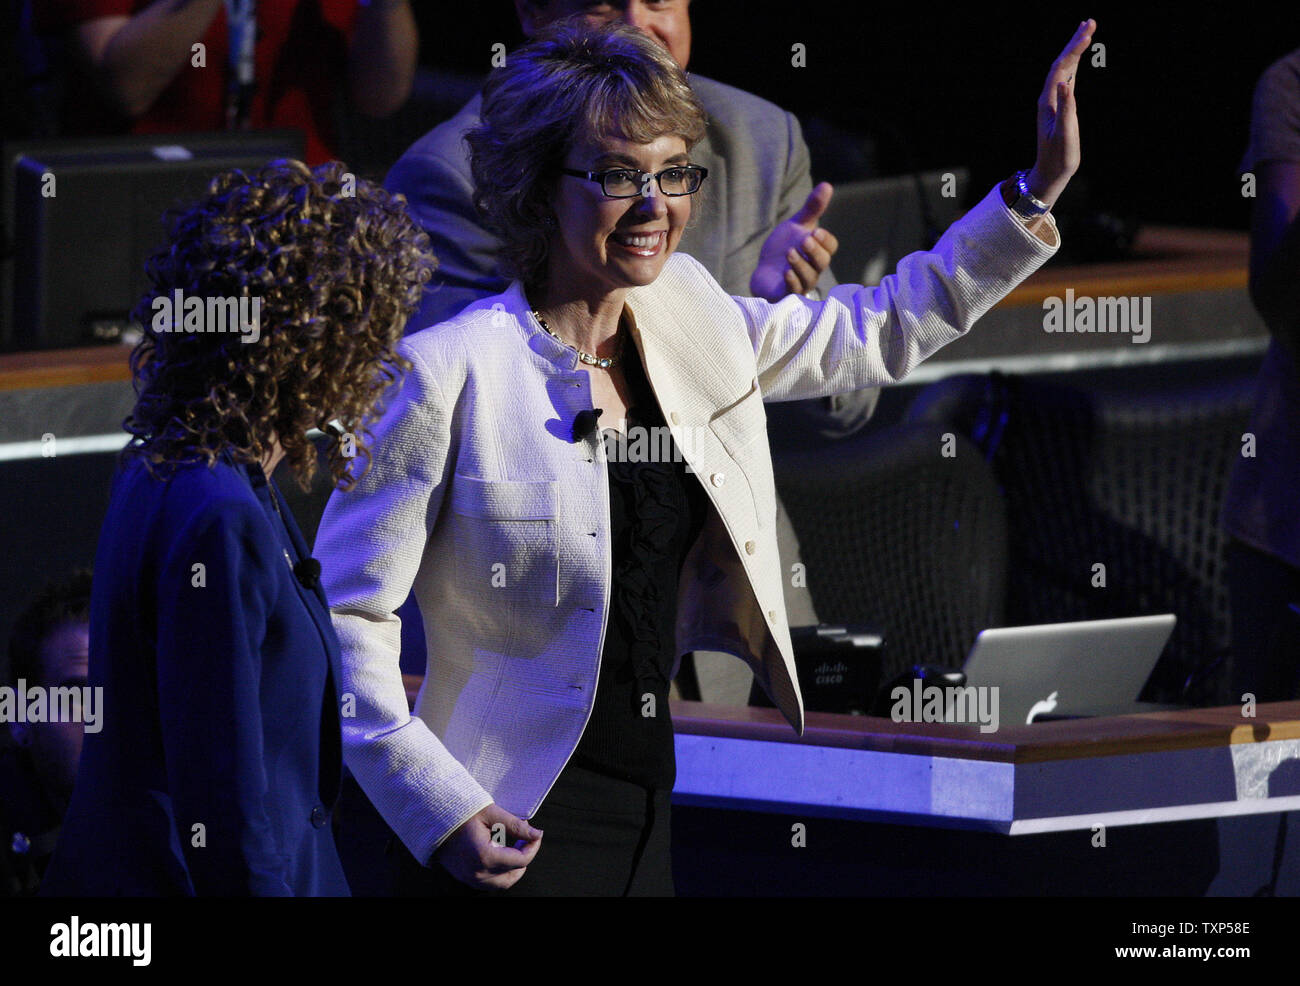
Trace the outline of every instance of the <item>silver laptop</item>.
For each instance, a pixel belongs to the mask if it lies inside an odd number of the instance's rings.
[[[992,629],[981,631],[964,665],[968,686],[997,686],[1001,721],[1008,725],[1032,722],[1042,716],[1096,715],[1103,710],[1115,710],[1135,703],[1174,629],[1176,618],[1173,614]]]

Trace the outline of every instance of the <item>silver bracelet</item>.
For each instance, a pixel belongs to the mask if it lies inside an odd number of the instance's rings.
[[[1015,183],[1019,196],[1011,205],[1012,210],[1025,219],[1033,219],[1050,212],[1050,207],[1033,195],[1028,186],[1026,169],[1015,172]]]

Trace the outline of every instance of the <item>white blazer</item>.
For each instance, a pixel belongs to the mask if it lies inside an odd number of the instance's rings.
[[[341,647],[341,695],[346,762],[375,805],[417,859],[424,862],[453,830],[493,801],[522,819],[534,815],[576,747],[592,710],[610,599],[611,555],[605,450],[598,438],[572,441],[574,416],[593,406],[589,378],[573,352],[539,329],[518,282],[503,294],[476,303],[448,322],[406,337],[401,349],[413,366],[373,429],[373,466],[352,493],[334,492],[320,526],[315,547]],[[762,402],[817,397],[896,382],[941,346],[955,339],[1057,249],[1030,233],[994,190],[928,252],[912,254],[878,287],[840,285],[821,303],[794,294],[776,303],[728,296],[695,259],[675,254],[652,285],[630,291],[626,302],[636,346],[672,436],[712,503],[704,528],[683,565],[678,602],[677,651],[726,650],[744,659],[795,730],[802,734],[803,711],[786,620],[775,531],[776,497]],[[413,587],[426,625],[428,664],[414,716],[409,713],[399,670],[399,608]]]

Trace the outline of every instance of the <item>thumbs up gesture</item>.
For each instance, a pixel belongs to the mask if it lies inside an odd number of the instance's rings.
[[[751,278],[750,289],[752,295],[774,302],[790,293],[805,293],[815,287],[821,275],[829,266],[831,258],[838,248],[836,236],[818,224],[831,199],[833,190],[831,184],[823,182],[813,189],[804,204],[795,214],[775,228],[762,246],[758,265]]]

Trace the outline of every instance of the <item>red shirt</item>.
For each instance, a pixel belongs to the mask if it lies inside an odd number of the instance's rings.
[[[336,157],[334,117],[336,90],[347,78],[348,50],[357,17],[358,0],[265,0],[258,4],[258,34],[255,50],[256,89],[248,118],[253,129],[296,128],[306,133],[306,162],[313,166]],[[221,130],[226,127],[226,94],[229,75],[227,22],[223,3],[201,40],[206,49],[205,67],[195,67],[189,58],[143,116],[130,121],[108,109],[93,83],[80,72],[70,71],[64,121],[67,134],[154,133]],[[129,16],[149,6],[152,0],[35,0],[36,28],[42,33],[62,33],[85,21],[107,16]]]

